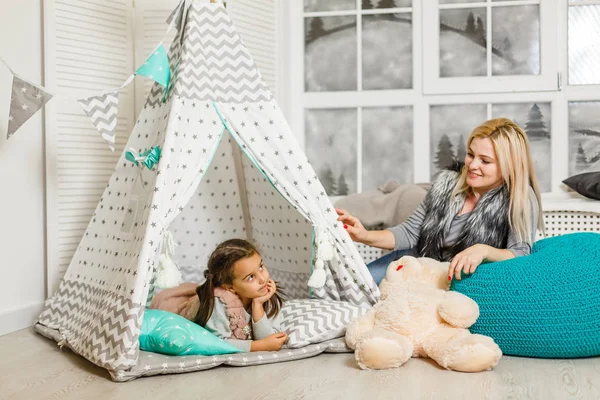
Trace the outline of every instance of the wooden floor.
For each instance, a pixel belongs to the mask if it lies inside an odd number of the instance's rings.
[[[127,399],[131,400],[170,399],[262,399],[388,399],[600,399],[600,358],[569,360],[551,360],[504,357],[495,371],[473,374],[458,373],[441,369],[429,360],[413,359],[399,369],[379,371],[362,371],[356,367],[352,354],[324,354],[306,360],[252,367],[221,367],[211,370],[185,374],[165,375],[138,379],[127,383],[116,383],[111,381],[107,372],[68,350],[60,350],[55,342],[38,335],[31,328],[0,337],[0,399]]]

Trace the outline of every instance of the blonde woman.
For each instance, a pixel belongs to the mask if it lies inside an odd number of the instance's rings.
[[[537,229],[543,231],[543,222],[541,218],[541,199],[530,153],[528,139],[523,129],[509,119],[500,118],[487,121],[474,130],[467,141],[467,152],[464,165],[460,171],[441,171],[424,200],[408,220],[402,224],[382,231],[367,231],[358,219],[341,209],[336,209],[341,221],[353,240],[371,246],[395,251],[367,265],[378,285],[385,274],[388,264],[406,254],[429,257],[443,261],[450,261],[447,279],[460,279],[461,273],[472,274],[484,260],[495,262],[529,254]]]

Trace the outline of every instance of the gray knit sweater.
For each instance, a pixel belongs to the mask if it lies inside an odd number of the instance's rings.
[[[232,335],[229,318],[226,314],[226,309],[224,303],[217,297],[215,297],[213,312],[210,318],[206,323],[205,328],[216,336],[223,339],[238,348],[246,352],[250,352],[251,340],[247,340],[231,339]],[[281,312],[271,319],[267,318],[266,313],[258,322],[252,322],[253,340],[260,340],[270,335],[281,331],[280,327],[281,323]],[[247,324],[251,324],[251,315],[245,311]]]

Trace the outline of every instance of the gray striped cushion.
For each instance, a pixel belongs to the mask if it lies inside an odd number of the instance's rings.
[[[339,301],[316,299],[304,299],[300,300],[291,300],[286,302],[281,311],[282,322],[281,327],[289,336],[287,347],[292,348],[297,348],[305,346],[312,343],[317,343],[344,336],[346,328],[350,321],[366,312],[367,308]]]

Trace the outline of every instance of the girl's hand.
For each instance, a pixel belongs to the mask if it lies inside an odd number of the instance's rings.
[[[253,343],[258,342],[255,351],[279,351],[288,338],[287,334],[284,332],[279,332],[270,335],[264,338],[259,340],[253,341]]]
[[[459,280],[461,279],[461,271],[467,274],[472,274],[488,255],[488,246],[481,244],[476,244],[466,249],[454,256],[449,266],[448,275],[450,281],[453,275]]]
[[[271,279],[269,279],[266,286],[267,286],[267,292],[265,295],[253,299],[253,303],[257,305],[262,305],[272,297],[276,291],[276,286],[275,282]]]
[[[345,210],[335,208],[336,211],[339,216],[337,220],[342,222],[344,225],[344,227],[349,234],[352,240],[356,242],[364,242],[367,238],[368,232],[357,218],[351,215]]]

